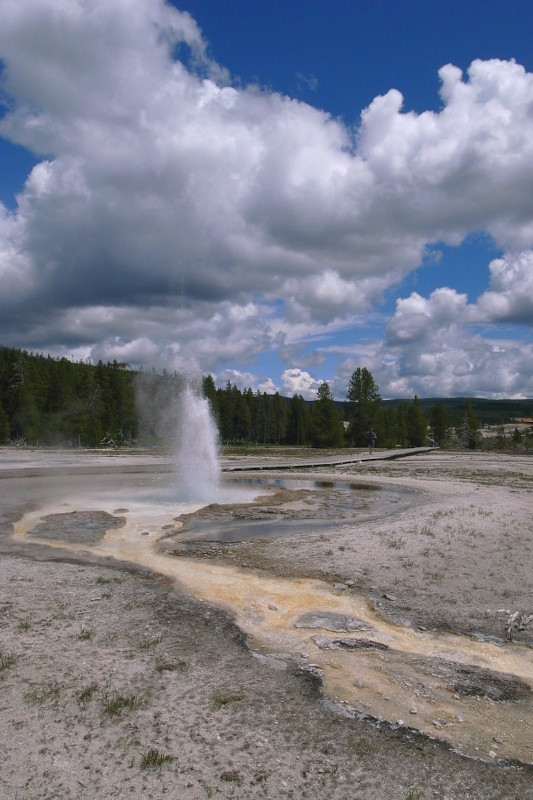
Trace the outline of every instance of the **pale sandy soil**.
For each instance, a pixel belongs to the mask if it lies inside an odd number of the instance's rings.
[[[74,553],[43,538],[39,544],[11,536],[21,515],[43,503],[54,488],[53,479],[0,477],[0,797],[4,800],[138,798],[340,798],[363,800],[503,800],[533,799],[533,767],[500,759],[505,737],[495,736],[491,752],[480,751],[479,758],[465,758],[440,741],[415,733],[413,718],[401,725],[365,719],[327,693],[305,654],[266,654],[241,632],[239,614],[202,601],[178,581],[104,558],[88,539]],[[513,644],[505,644],[507,620],[516,611],[523,616],[533,613],[533,459],[498,455],[435,452],[406,459],[312,470],[320,478],[344,478],[417,490],[417,503],[382,520],[336,524],[248,542],[187,544],[183,532],[167,536],[164,551],[214,569],[236,567],[263,578],[320,579],[342,603],[349,594],[367,599],[383,618],[415,631],[454,631],[501,648],[523,648],[532,644],[533,624],[514,633]],[[517,712],[531,705],[531,686],[526,681],[498,683]],[[484,673],[472,699],[490,715],[499,712],[504,700],[484,698],[484,685],[494,688]],[[149,752],[169,757],[159,767],[145,764]]]

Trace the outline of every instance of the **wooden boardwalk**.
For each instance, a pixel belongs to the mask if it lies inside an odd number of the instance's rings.
[[[437,448],[425,447],[416,448],[401,448],[378,450],[371,455],[365,452],[354,452],[329,456],[314,455],[308,458],[304,456],[300,458],[287,458],[279,457],[255,459],[253,457],[234,460],[222,459],[221,466],[223,472],[281,470],[301,468],[313,468],[325,466],[339,466],[356,463],[367,462],[376,462],[401,458],[432,452]]]

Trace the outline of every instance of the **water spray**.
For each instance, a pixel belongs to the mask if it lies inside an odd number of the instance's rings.
[[[218,430],[207,399],[200,394],[194,387],[188,384],[180,395],[180,408],[177,465],[178,491],[180,498],[189,500],[212,501],[216,498],[219,487],[221,470],[219,456]]]

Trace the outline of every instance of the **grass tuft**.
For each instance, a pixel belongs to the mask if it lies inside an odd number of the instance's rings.
[[[232,694],[220,692],[217,692],[213,699],[213,703],[216,709],[220,709],[228,705],[243,700],[242,696],[237,694]]]
[[[188,670],[188,666],[186,661],[182,660],[176,661],[172,661],[168,660],[166,661],[158,661],[156,665],[156,670],[160,673],[167,671],[172,672],[180,672],[184,673]]]
[[[165,754],[158,750],[151,747],[141,758],[141,769],[147,769],[160,768],[163,764],[172,760],[172,756]]]
[[[161,642],[163,637],[160,635],[152,639],[146,638],[140,641],[139,647],[144,650],[148,651],[156,648]]]
[[[96,583],[100,585],[104,585],[113,584],[111,583],[119,584],[123,582],[122,578],[116,576],[112,578],[107,578],[102,576],[98,576],[96,580]]]
[[[17,656],[12,653],[2,654],[0,651],[0,671],[4,670],[15,664],[17,660]]]
[[[387,546],[390,548],[395,549],[400,549],[404,547],[405,545],[405,541],[404,539],[400,537],[396,537],[396,538],[389,539],[387,542]]]
[[[132,694],[125,695],[115,692],[112,695],[105,693],[102,697],[102,702],[104,707],[104,711],[111,716],[117,716],[123,709],[131,710],[138,706],[139,702],[136,696]]]
[[[98,684],[96,682],[92,682],[89,686],[77,693],[76,692],[76,697],[77,701],[80,706],[85,707],[88,702],[92,699],[92,697],[98,688]]]

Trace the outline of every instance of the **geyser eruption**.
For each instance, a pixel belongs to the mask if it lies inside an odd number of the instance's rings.
[[[186,500],[214,501],[218,490],[221,472],[218,451],[218,431],[207,399],[188,384],[181,395],[177,465],[179,495]]]

